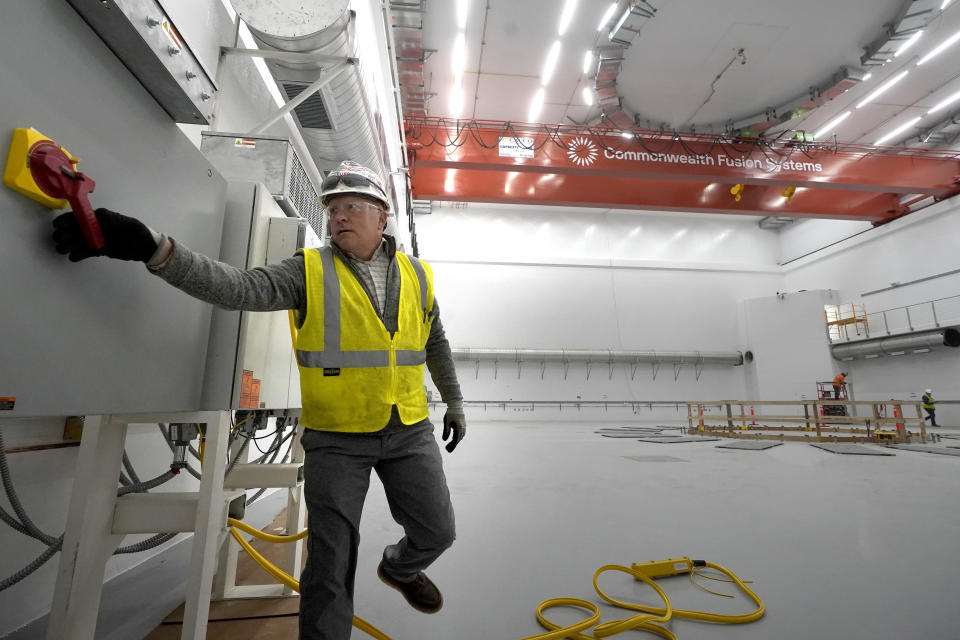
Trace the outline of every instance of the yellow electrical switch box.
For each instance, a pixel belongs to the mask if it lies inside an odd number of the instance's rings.
[[[5,168],[3,175],[3,182],[7,187],[32,199],[51,209],[65,209],[70,205],[66,199],[50,197],[41,190],[32,176],[29,165],[29,157],[30,151],[37,142],[48,141],[57,144],[53,140],[32,128],[19,128],[14,130]],[[79,159],[75,158],[64,148],[59,147],[75,166]]]

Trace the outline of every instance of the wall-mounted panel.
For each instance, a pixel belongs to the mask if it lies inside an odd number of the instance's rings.
[[[0,397],[16,398],[12,407],[0,410],[1,417],[197,409],[199,405],[210,320],[210,306],[188,297],[149,273],[142,264],[95,258],[74,264],[54,252],[50,225],[55,213],[5,188],[0,188]],[[35,127],[81,158],[79,169],[97,181],[90,203],[135,216],[209,256],[219,254],[225,183],[155,101],[68,4],[60,0],[4,3],[0,55],[4,61],[0,77],[0,148],[4,157],[14,127]]]

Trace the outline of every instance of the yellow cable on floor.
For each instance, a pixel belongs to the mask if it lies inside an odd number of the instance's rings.
[[[602,599],[618,607],[641,612],[628,618],[596,624],[601,616],[598,606],[590,601],[576,598],[555,598],[546,600],[539,605],[536,611],[537,620],[549,632],[521,638],[521,640],[598,640],[630,630],[644,631],[658,635],[668,640],[678,640],[669,629],[659,625],[669,622],[674,617],[723,624],[742,624],[756,621],[765,614],[765,607],[761,599],[738,576],[722,566],[707,561],[694,561],[687,557],[668,560],[633,564],[631,568],[619,565],[603,565],[593,575],[594,588]],[[668,596],[653,579],[691,573],[701,568],[712,568],[728,576],[758,606],[753,612],[733,615],[674,609]],[[300,582],[271,563],[251,546],[238,531],[242,530],[266,542],[279,543],[300,540],[308,534],[307,530],[288,536],[276,536],[258,530],[239,520],[228,518],[230,533],[253,560],[279,582],[299,593]],[[607,595],[598,584],[599,577],[608,570],[625,573],[650,586],[664,602],[664,607],[656,607],[621,601]],[[568,607],[588,610],[591,615],[582,621],[566,626],[561,626],[547,619],[543,611],[556,607]],[[378,640],[392,640],[387,635],[361,618],[354,616],[352,625]],[[592,636],[579,633],[595,625]]]
[[[263,541],[273,543],[284,543],[297,541],[306,537],[308,533],[306,529],[297,534],[281,536],[267,533],[257,529],[240,520],[232,518],[228,518],[227,523]]]
[[[558,640],[565,637],[574,640],[594,640],[611,636],[629,630],[639,630],[651,632],[669,640],[678,640],[669,629],[658,625],[675,618],[681,618],[723,624],[742,624],[756,621],[765,614],[765,607],[761,599],[737,576],[726,568],[710,562],[696,561],[684,557],[663,561],[635,564],[630,567],[615,565],[605,565],[595,572],[593,581],[595,589],[602,599],[618,607],[641,612],[629,618],[610,621],[596,625],[591,636],[579,633],[595,623],[600,618],[599,610],[594,604],[584,600],[568,598],[558,598],[545,601],[537,608],[537,618],[541,625],[548,629],[548,633],[525,637],[521,640]],[[747,614],[729,615],[687,610],[674,609],[667,594],[654,582],[654,578],[690,573],[696,568],[712,568],[726,575],[743,590],[757,606],[755,610]],[[599,576],[608,571],[618,571],[629,575],[651,586],[664,601],[665,607],[654,607],[621,601],[604,594],[598,583]],[[564,627],[550,621],[543,615],[543,610],[558,606],[566,606],[586,609],[594,613],[589,619]]]
[[[307,530],[293,536],[274,536],[258,531],[235,519],[229,517],[228,522],[234,526],[230,526],[230,533],[255,562],[280,583],[299,593],[300,589],[300,582],[274,565],[251,546],[242,536],[237,529],[241,528],[261,539],[276,538],[300,539],[306,534]],[[358,616],[354,616],[352,622],[354,626],[377,640],[392,640],[389,636]],[[281,540],[266,540],[270,542],[280,542]],[[250,532],[252,528],[256,533]],[[284,542],[291,540],[282,540]]]

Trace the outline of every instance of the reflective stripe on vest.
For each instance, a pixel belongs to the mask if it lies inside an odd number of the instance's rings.
[[[389,350],[378,350],[342,351],[340,347],[341,328],[340,323],[341,292],[339,279],[336,272],[332,248],[328,246],[318,249],[323,270],[324,304],[324,351],[297,350],[297,359],[300,366],[314,368],[368,368],[389,366]],[[426,363],[426,350],[396,350],[396,366],[418,366]],[[427,280],[422,264],[416,258],[409,258],[419,281],[421,294],[421,307],[426,319],[427,309]]]
[[[416,274],[419,284],[421,299],[421,308],[424,314],[423,318],[426,322],[427,310],[427,281],[424,269],[418,258],[412,256],[408,256],[410,262]]]

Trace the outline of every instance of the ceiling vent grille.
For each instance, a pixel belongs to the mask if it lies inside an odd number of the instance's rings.
[[[321,94],[318,90],[293,110],[302,128],[332,130],[330,119]],[[282,85],[288,100],[292,100],[301,94],[308,84],[295,82],[283,82]]]

